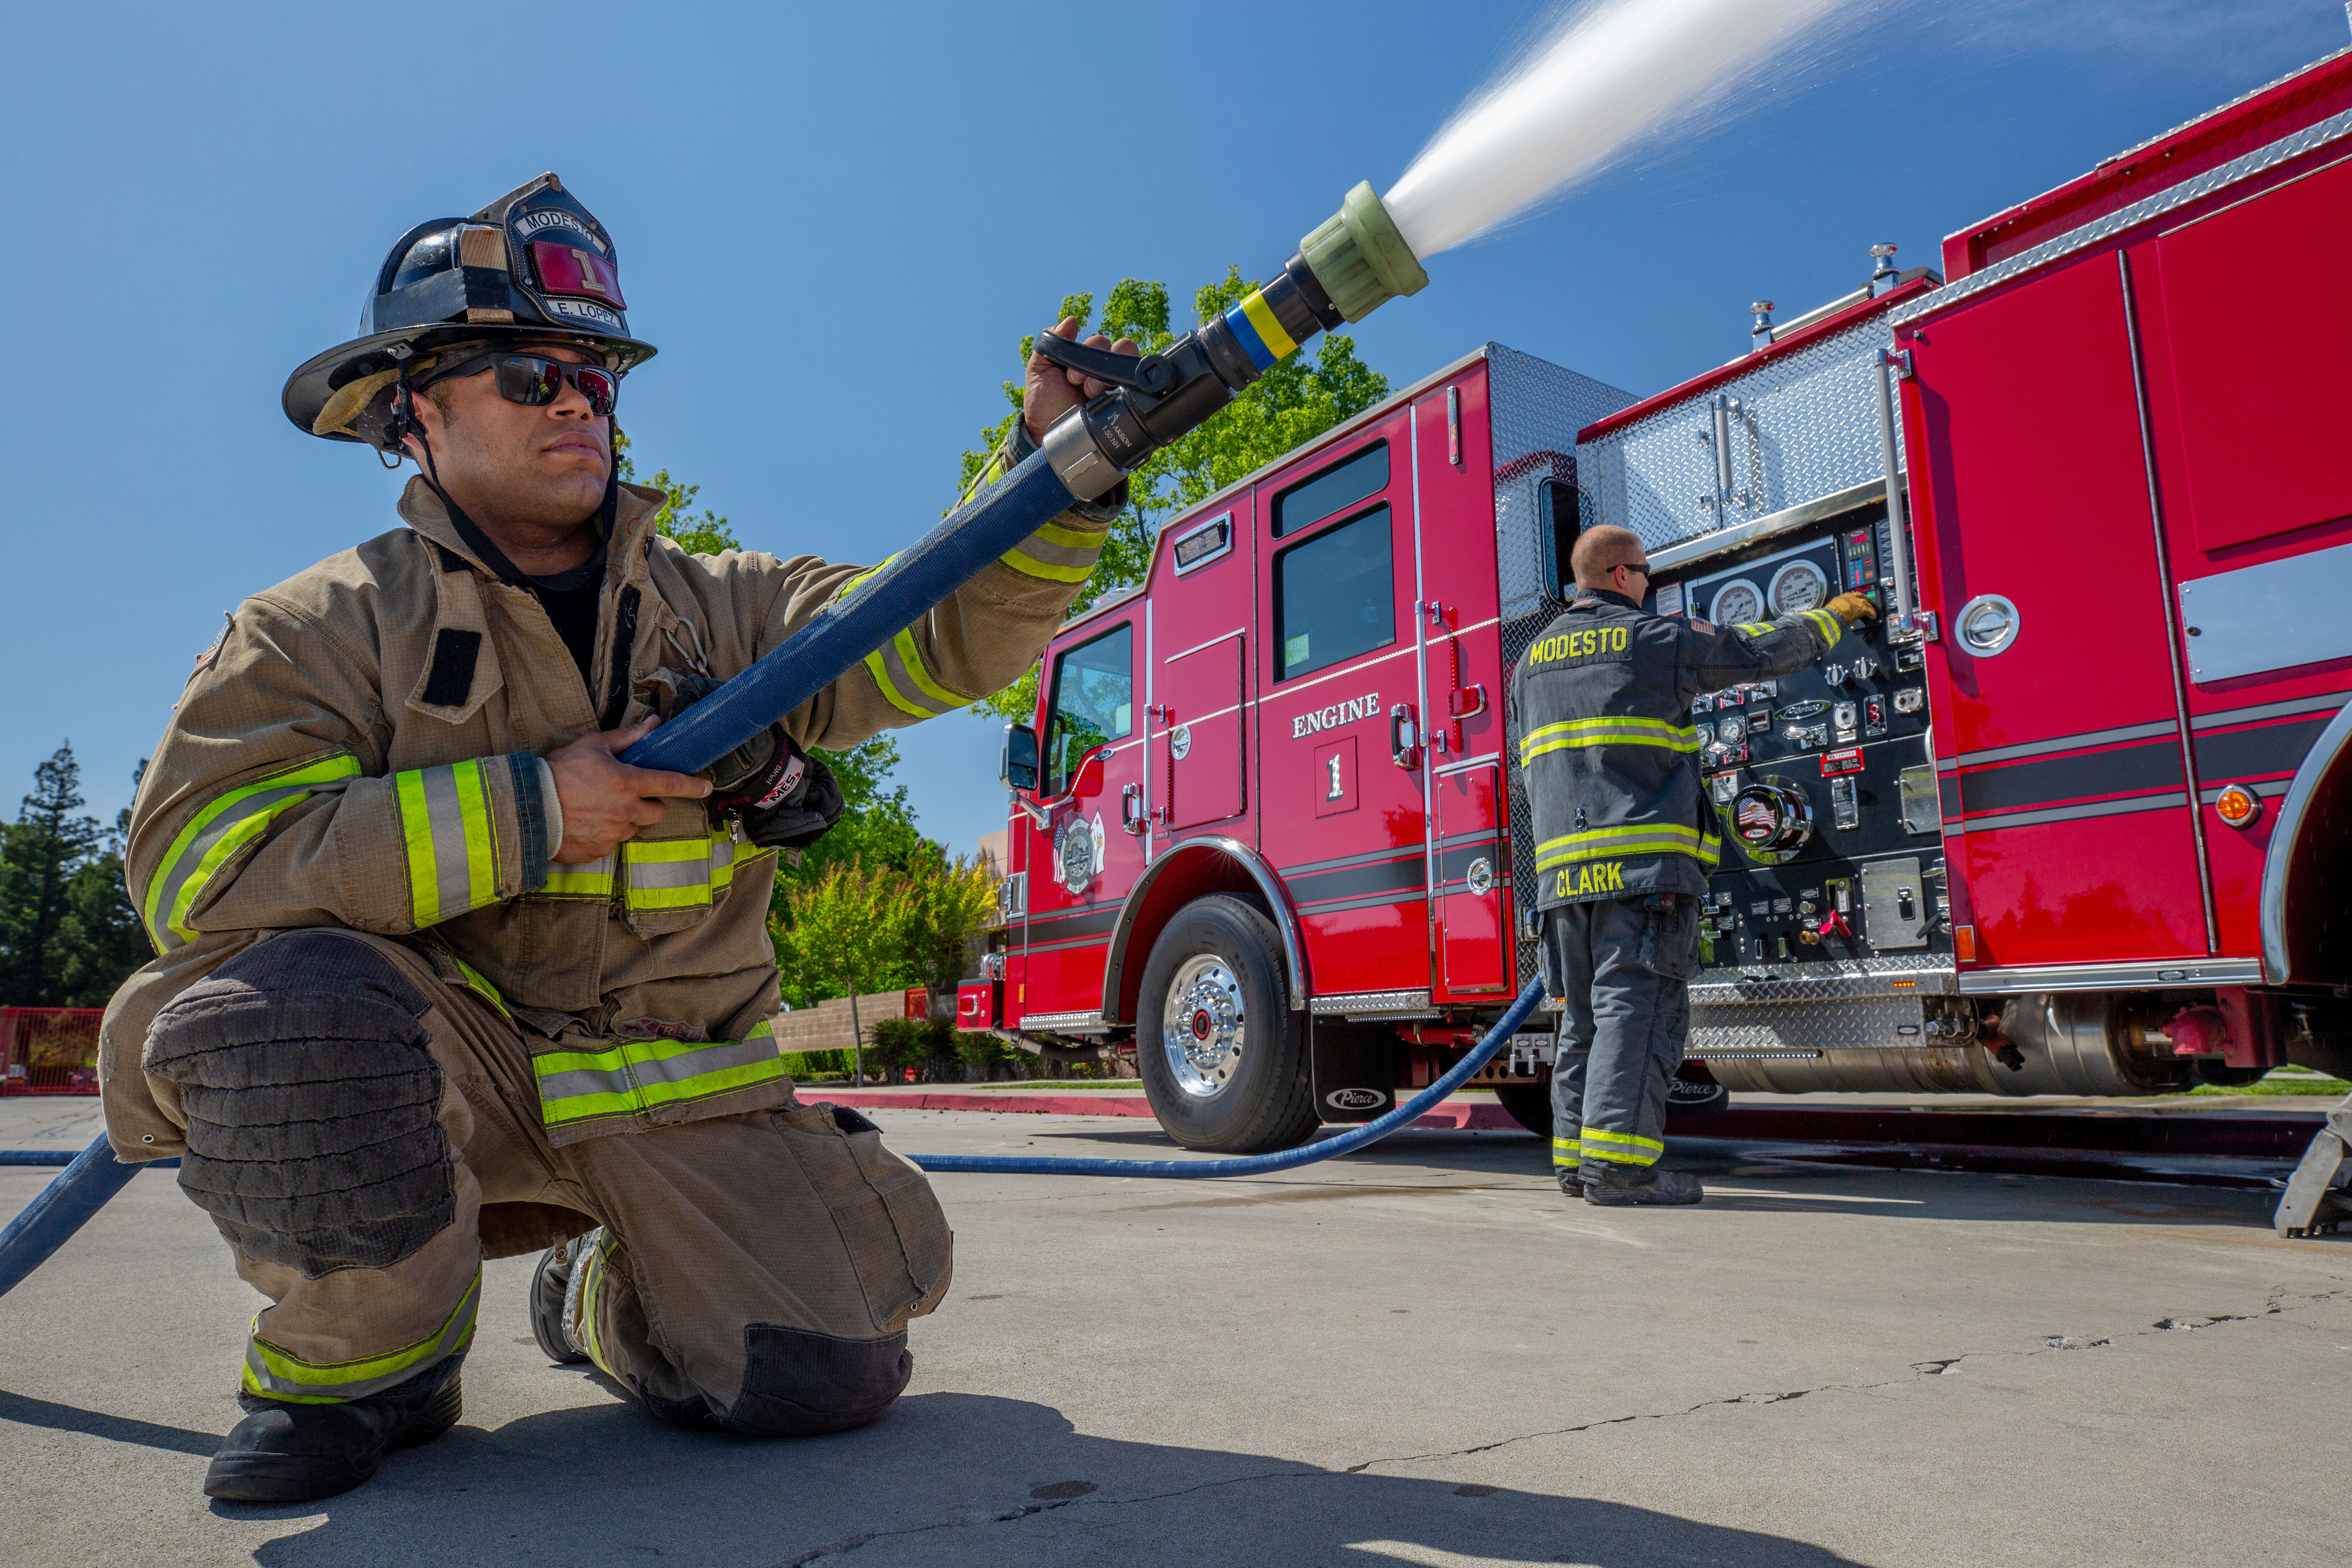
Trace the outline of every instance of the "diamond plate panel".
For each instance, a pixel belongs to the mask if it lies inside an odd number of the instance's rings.
[[[1801,1002],[1748,1002],[1693,1008],[1686,1057],[1705,1057],[1715,1051],[1740,1053],[1800,1051],[1881,1050],[1929,1044],[1923,1000],[1914,994],[1851,998],[1831,1005]]]
[[[1579,447],[1576,454],[1589,510],[1586,519],[1631,528],[1653,550],[1720,531],[1883,476],[1877,396],[1877,354],[1892,342],[1885,317],[1875,316],[1664,409]],[[1731,418],[1734,495],[1717,516],[1713,399],[1719,395],[1738,400]]]
[[[1690,999],[1695,1008],[1752,1001],[1806,1002],[1905,994],[1957,994],[1957,973],[1951,965],[1923,964],[1917,956],[1873,957],[1858,960],[1810,963],[1772,973],[1721,965],[1702,970],[1691,984]]]
[[[1497,343],[1487,345],[1491,438],[1495,461],[1496,542],[1501,608],[1500,647],[1507,672],[1565,605],[1547,578],[1538,485],[1550,478],[1579,483],[1577,431],[1639,400],[1634,395]],[[1511,833],[1511,867],[1517,909],[1532,909],[1535,891],[1532,820],[1516,762],[1517,738],[1516,718],[1507,714],[1506,743]],[[1518,943],[1517,983],[1522,987],[1536,973],[1535,945]]]

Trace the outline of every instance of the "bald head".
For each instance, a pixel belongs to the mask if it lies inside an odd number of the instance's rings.
[[[1570,565],[1577,586],[1587,591],[1611,590],[1639,599],[1647,578],[1645,569],[1619,574],[1617,567],[1646,569],[1648,552],[1638,536],[1626,528],[1601,524],[1580,532],[1571,550]]]

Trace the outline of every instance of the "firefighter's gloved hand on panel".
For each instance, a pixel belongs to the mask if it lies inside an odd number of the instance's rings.
[[[1705,1194],[1694,1177],[1659,1169],[1669,1083],[1679,1068],[1689,1024],[1687,985],[1698,964],[1699,905],[1722,849],[1715,812],[1703,792],[1690,703],[1697,693],[1790,673],[1828,654],[1845,633],[1844,599],[1748,626],[1719,626],[1644,612],[1649,564],[1640,538],[1623,528],[1604,525],[1583,531],[1570,552],[1577,596],[1522,656],[1511,679],[1522,765],[1534,820],[1542,964],[1549,993],[1564,998],[1553,1080],[1553,1164],[1563,1192],[1604,1206],[1695,1204]]]
[[[1850,627],[1863,621],[1878,619],[1879,612],[1876,604],[1865,595],[1850,591],[1841,593],[1829,600],[1824,607],[1836,616],[1844,626]]]
[[[799,1104],[775,1048],[778,976],[765,924],[777,853],[814,841],[841,812],[840,792],[813,754],[961,707],[1013,681],[1036,658],[1087,576],[1123,494],[1057,517],[704,779],[618,762],[677,703],[678,670],[715,685],[780,644],[871,570],[808,554],[690,553],[656,529],[668,497],[616,474],[614,417],[622,378],[656,352],[630,332],[613,237],[550,174],[477,212],[409,229],[376,272],[361,334],[297,369],[281,399],[298,429],[415,463],[392,527],[245,601],[189,680],[134,807],[127,875],[159,953],[110,1005],[100,1047],[109,1137],[125,1161],[184,1156],[180,1178],[268,1302],[252,1326],[236,1396],[245,1411],[205,1475],[212,1497],[299,1502],[360,1485],[391,1448],[431,1440],[457,1420],[484,1258],[541,1253],[530,1300],[532,1335],[553,1361],[590,1361],[666,1424],[772,1436],[833,1431],[871,1422],[908,1383],[907,1325],[946,1292],[952,1237],[927,1183],[854,1113]],[[1038,406],[1056,413],[1087,390],[1063,378]],[[885,519],[827,519],[825,533],[874,532]],[[992,473],[1035,441],[1020,423]]]

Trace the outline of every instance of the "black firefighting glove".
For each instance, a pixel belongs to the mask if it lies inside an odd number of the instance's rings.
[[[740,819],[746,837],[759,847],[802,850],[817,841],[843,814],[844,801],[831,770],[795,743],[779,721],[721,757],[709,770],[714,791],[703,801],[714,827],[730,815]],[[722,684],[710,677],[691,673],[672,683],[665,720],[673,720]]]

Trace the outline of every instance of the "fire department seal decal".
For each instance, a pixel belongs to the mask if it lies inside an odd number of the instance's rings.
[[[1188,725],[1180,725],[1170,735],[1169,742],[1171,754],[1175,760],[1183,760],[1189,753],[1192,740]]]

